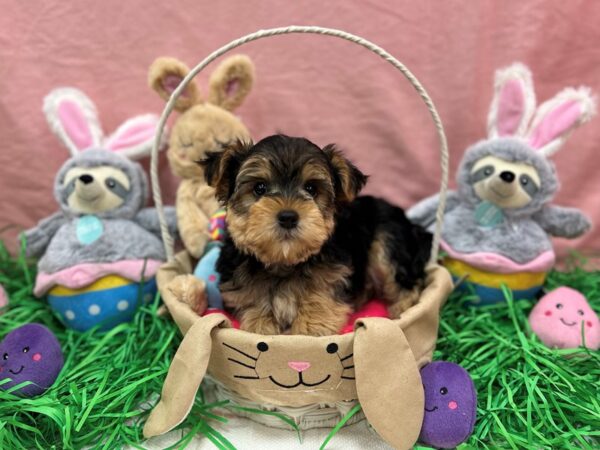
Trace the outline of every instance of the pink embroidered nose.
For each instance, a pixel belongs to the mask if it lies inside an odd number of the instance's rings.
[[[289,363],[288,361],[288,366],[292,369],[298,372],[302,372],[308,369],[311,365],[309,362],[302,362],[290,361]]]

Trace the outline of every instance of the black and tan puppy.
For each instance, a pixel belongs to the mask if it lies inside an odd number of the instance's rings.
[[[367,196],[355,198],[368,179],[332,145],[320,148],[306,139],[275,135],[264,139],[254,145],[238,143],[218,153],[211,153],[203,163],[207,182],[216,189],[217,198],[227,207],[228,236],[217,264],[221,277],[220,289],[226,306],[234,311],[240,320],[242,329],[262,334],[291,334],[324,335],[337,333],[347,320],[347,316],[354,308],[370,298],[382,298],[389,302],[391,316],[397,316],[416,301],[425,276],[424,268],[430,253],[431,235],[407,220],[402,210],[382,200]]]

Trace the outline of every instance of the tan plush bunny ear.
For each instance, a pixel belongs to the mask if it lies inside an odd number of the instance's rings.
[[[523,136],[535,109],[536,103],[531,73],[527,67],[520,63],[515,63],[510,66],[495,72],[494,95],[488,117],[488,137],[493,138],[507,136]]]
[[[173,57],[160,57],[155,60],[149,68],[148,79],[149,86],[165,101],[168,101],[172,93],[179,85],[183,79],[190,71],[188,67],[182,62]],[[175,109],[181,112],[185,111],[195,104],[202,102],[202,98],[199,89],[193,79],[175,102]]]
[[[163,388],[160,400],[151,413],[144,427],[143,434],[147,438],[168,432],[185,420],[193,405],[197,391],[206,373],[212,348],[212,342],[211,331],[220,326],[231,326],[229,320],[221,314],[211,314],[199,320],[189,329],[180,345],[170,366]]]
[[[254,80],[254,66],[250,58],[244,55],[235,55],[224,60],[211,75],[209,82],[209,90],[208,101],[229,111],[231,111],[240,106],[252,88]]]
[[[354,356],[356,387],[359,401],[368,420],[380,436],[396,449],[410,449],[418,439],[423,421],[424,411],[424,392],[420,375],[414,356],[401,328],[391,320],[383,318],[365,318],[357,321],[354,342]]]
[[[564,143],[569,136],[576,128],[590,120],[596,113],[595,100],[590,89],[586,87],[577,88],[566,88],[553,98],[543,103],[538,109],[532,123],[528,138],[530,145],[547,157],[556,152]]]

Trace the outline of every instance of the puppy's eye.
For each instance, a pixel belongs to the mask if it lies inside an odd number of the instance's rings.
[[[263,196],[267,191],[267,184],[263,182],[259,182],[255,184],[253,189],[254,193],[258,196]]]
[[[439,391],[441,395],[446,395],[448,393],[448,389],[445,387],[440,388],[440,391]]]
[[[561,303],[557,303],[556,306],[556,308],[560,310],[561,308],[562,310],[563,306]]]
[[[264,342],[259,342],[257,345],[257,349],[261,352],[265,352],[269,349],[268,345]]]
[[[335,343],[331,343],[326,347],[326,351],[331,354],[336,353],[338,350],[338,345]]]
[[[310,182],[305,184],[304,189],[306,192],[314,198],[316,197],[318,192],[315,184]]]
[[[180,146],[184,148],[188,148],[193,147],[194,144],[193,141],[189,142],[186,142],[180,141]]]
[[[8,360],[8,353],[4,353],[3,356],[3,360]]]
[[[584,311],[583,310],[579,310],[577,311],[580,316],[583,316],[584,315]]]
[[[29,347],[24,347],[22,350],[23,353],[28,353],[30,349]]]
[[[114,180],[110,179],[109,178],[106,182],[106,184],[109,188],[113,189],[116,185],[116,182]]]

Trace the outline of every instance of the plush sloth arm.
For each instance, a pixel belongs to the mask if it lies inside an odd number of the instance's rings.
[[[40,221],[37,226],[26,231],[21,234],[21,237],[25,239],[26,243],[25,254],[28,257],[39,257],[43,255],[52,238],[61,226],[67,222],[67,221],[62,212],[57,212],[52,215]]]
[[[160,224],[156,208],[147,207],[141,210],[138,213],[134,218],[134,221],[147,230],[155,234],[159,237],[161,237]],[[167,206],[164,209],[165,216],[169,232],[174,238],[178,238],[178,229],[177,225],[176,212],[174,207]]]
[[[413,222],[425,228],[428,228],[434,224],[436,219],[436,214],[439,203],[439,198],[440,194],[436,194],[423,200],[410,208],[407,212],[407,217]],[[449,191],[447,196],[445,208],[446,213],[452,210],[458,205],[460,201],[457,193],[453,191]]]
[[[548,233],[553,236],[568,238],[575,238],[581,236],[591,228],[591,223],[588,217],[583,214],[580,210],[573,208],[563,207],[551,205],[547,205],[533,216],[534,220]]]

